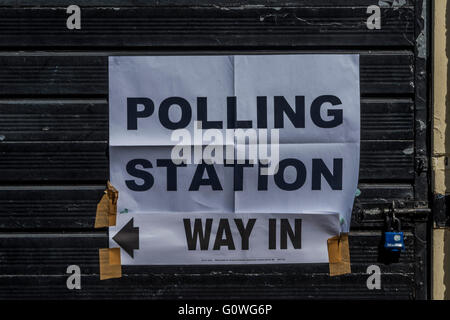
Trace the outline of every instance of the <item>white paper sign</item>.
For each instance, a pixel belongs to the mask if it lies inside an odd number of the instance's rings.
[[[110,245],[129,249],[122,251],[122,264],[185,264],[282,263],[328,262],[326,239],[349,230],[354,197],[358,180],[360,135],[359,55],[310,55],[270,55],[109,57],[110,146],[110,181],[119,192],[117,226],[110,228]],[[208,249],[189,249],[189,230],[185,220],[202,222],[202,235],[209,238]],[[247,250],[241,247],[246,224],[256,219],[247,238],[252,244]],[[272,236],[276,239],[275,249],[267,246]],[[136,228],[139,229],[139,242],[135,243]],[[281,240],[288,242],[287,248],[281,247]],[[301,237],[301,245],[295,245]]]
[[[127,215],[126,219],[121,216],[116,226],[110,228],[110,234],[121,236],[122,232],[128,239],[115,238],[123,245],[121,265],[166,265],[177,264],[181,265],[200,264],[250,264],[328,262],[327,239],[334,235],[339,234],[339,219],[338,214],[323,214],[319,215],[303,214],[216,214],[182,213],[162,214],[143,214]],[[116,240],[110,239],[110,247],[117,246]]]

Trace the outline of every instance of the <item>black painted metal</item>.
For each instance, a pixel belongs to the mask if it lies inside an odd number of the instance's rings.
[[[400,7],[390,0],[382,1],[382,30],[367,30],[367,6],[379,3],[371,0],[248,0],[167,0],[163,7],[158,0],[81,0],[76,3],[82,7],[82,30],[67,30],[65,9],[72,1],[50,0],[0,1],[0,298],[213,298],[263,297],[267,298],[380,299],[427,299],[429,179],[429,45],[429,0],[407,0]],[[327,264],[301,265],[153,267],[124,267],[122,279],[99,280],[98,249],[108,246],[107,231],[93,229],[96,205],[102,195],[108,175],[108,146],[107,55],[268,53],[306,53],[338,52],[361,53],[361,142],[360,195],[356,197],[350,239],[352,274],[329,278]],[[406,251],[393,258],[382,250],[385,211],[391,207],[394,201],[405,232]],[[83,274],[81,290],[67,290],[65,269],[72,264],[79,265]],[[367,290],[367,266],[377,264],[382,270],[382,290]],[[447,219],[441,210],[436,210],[435,220]],[[445,208],[445,200],[434,199],[437,208]]]

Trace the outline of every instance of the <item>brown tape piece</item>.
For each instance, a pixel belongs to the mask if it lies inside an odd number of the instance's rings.
[[[116,226],[117,204],[118,196],[118,192],[112,185],[108,180],[107,189],[103,192],[105,193],[102,197],[100,201],[97,206],[97,209],[95,223],[95,228],[100,228],[112,226]]]
[[[122,275],[121,264],[120,248],[105,248],[103,249],[99,249],[99,253],[100,275],[100,280],[103,280],[115,278],[121,278]]]
[[[336,276],[351,273],[350,258],[348,237],[348,233],[343,233],[339,236],[335,236],[327,240],[329,260],[329,264],[330,276]]]

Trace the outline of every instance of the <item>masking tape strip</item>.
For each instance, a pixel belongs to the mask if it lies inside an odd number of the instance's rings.
[[[116,226],[117,204],[118,196],[118,192],[112,185],[108,180],[107,189],[103,192],[105,193],[102,197],[100,201],[97,206],[97,209],[95,223],[95,228],[100,228],[112,226]]]
[[[335,276],[340,275],[347,274],[351,273],[349,248],[348,234],[343,232],[340,236],[335,236],[327,240],[328,249],[329,263],[330,276]]]
[[[99,254],[100,276],[100,280],[103,280],[115,278],[121,278],[122,275],[121,264],[120,248],[105,248],[103,249],[99,249]]]

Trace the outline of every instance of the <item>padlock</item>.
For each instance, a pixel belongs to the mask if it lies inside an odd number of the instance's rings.
[[[388,229],[390,230],[385,232],[385,239],[384,248],[390,251],[395,252],[404,251],[405,249],[404,239],[404,235],[402,231],[401,232],[401,227],[400,220],[394,216],[393,215],[392,219],[397,226],[396,225],[395,231],[388,217]]]

